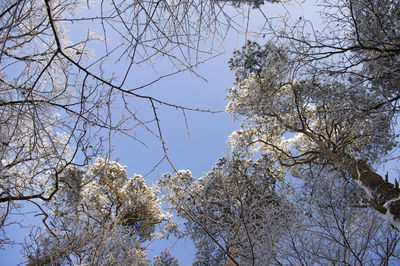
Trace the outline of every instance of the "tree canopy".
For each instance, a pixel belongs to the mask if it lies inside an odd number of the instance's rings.
[[[290,11],[291,1],[204,1],[200,0],[140,1],[7,0],[0,3],[0,210],[1,246],[7,245],[7,225],[16,210],[23,213],[26,203],[36,206],[43,223],[33,227],[22,249],[28,265],[179,265],[179,258],[172,256],[168,247],[154,259],[147,256],[150,244],[163,237],[190,238],[196,250],[194,265],[337,265],[387,265],[400,263],[400,191],[395,170],[385,174],[379,167],[398,162],[399,138],[398,121],[400,92],[400,4],[398,0],[318,0],[313,7],[319,11],[320,21],[309,20],[306,16],[297,17]],[[160,122],[160,105],[182,113],[187,128],[186,112],[214,113],[219,112],[166,101],[145,90],[162,80],[185,71],[202,79],[196,68],[218,55],[226,35],[232,30],[244,35],[244,47],[234,51],[228,65],[235,75],[235,82],[227,91],[227,112],[242,124],[227,140],[227,150],[211,170],[196,179],[190,170],[177,170],[171,158]],[[162,151],[161,159],[151,172],[164,160],[170,165],[170,173],[162,174],[156,185],[148,186],[143,175],[128,176],[126,167],[111,159],[114,139],[122,135],[133,141],[142,142],[136,134],[138,127],[156,140]],[[285,8],[285,15],[268,18],[263,12],[275,2]],[[257,10],[263,19],[257,31],[249,31],[250,10]],[[144,102],[148,108],[144,115],[139,112],[136,101]],[[141,75],[143,69],[151,71],[151,76]]]

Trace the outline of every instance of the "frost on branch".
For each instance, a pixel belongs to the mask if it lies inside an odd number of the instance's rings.
[[[290,226],[296,214],[290,203],[283,196],[278,194],[282,173],[277,165],[266,155],[256,161],[238,157],[230,159],[223,157],[212,170],[196,181],[189,171],[180,171],[174,176],[167,173],[159,183],[165,193],[165,199],[170,202],[172,209],[181,217],[185,218],[185,235],[189,236],[194,242],[197,250],[196,257],[196,265],[220,265],[229,261],[234,264],[245,265],[249,264],[262,265],[269,265],[274,257],[279,240],[286,228]]]
[[[162,251],[160,255],[153,258],[152,266],[179,266],[180,264],[178,260],[174,257],[165,249],[166,250]]]
[[[44,220],[46,229],[36,229],[32,236],[32,244],[27,244],[25,248],[26,257],[33,263],[48,263],[63,262],[71,260],[79,264],[84,263],[94,265],[98,262],[115,265],[126,265],[127,261],[136,265],[148,265],[149,262],[146,257],[146,248],[142,243],[162,237],[163,233],[173,229],[173,224],[169,223],[169,216],[162,211],[156,188],[147,186],[142,176],[136,175],[132,178],[127,177],[126,168],[118,163],[100,158],[93,164],[84,169],[80,169],[73,167],[68,168],[60,178],[61,187],[59,193],[48,205],[50,213],[43,213],[48,216],[48,221]]]
[[[293,176],[304,179],[304,172],[313,171],[321,165],[332,166],[346,172],[347,178],[360,179],[364,189],[371,195],[370,206],[382,213],[394,215],[394,220],[400,220],[400,201],[396,200],[400,194],[400,190],[393,185],[384,181],[368,164],[373,164],[393,149],[397,144],[393,123],[394,115],[385,96],[377,92],[378,88],[373,88],[368,85],[354,84],[341,79],[323,81],[323,75],[305,75],[297,65],[295,55],[291,54],[289,48],[276,46],[270,42],[263,47],[249,42],[231,61],[231,67],[236,70],[237,84],[228,90],[228,102],[227,110],[235,117],[239,115],[243,118],[242,129],[232,134],[230,142],[237,152],[251,154],[256,150],[272,156]],[[356,171],[358,165],[362,165],[363,173],[359,176]]]
[[[293,198],[293,204],[300,214],[294,226],[290,227],[287,234],[285,234],[280,243],[280,247],[277,257],[277,265],[386,265],[397,265],[400,261],[400,251],[399,247],[400,231],[393,230],[392,226],[384,221],[378,212],[368,207],[367,196],[363,189],[353,179],[337,178],[345,174],[335,168],[327,166],[316,167],[311,171],[304,171],[304,185],[298,186],[291,198]]]

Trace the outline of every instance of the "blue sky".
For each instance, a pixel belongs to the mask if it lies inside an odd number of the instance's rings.
[[[229,135],[240,126],[238,121],[233,121],[231,116],[225,112],[213,114],[185,111],[189,133],[189,137],[182,111],[167,107],[159,106],[159,116],[161,128],[169,155],[176,169],[190,169],[195,177],[201,177],[203,173],[209,171],[219,158],[227,153],[226,141]],[[161,81],[150,88],[146,88],[146,93],[175,104],[191,107],[215,110],[224,110],[227,103],[225,99],[225,88],[232,85],[234,81],[234,73],[228,69],[228,61],[231,56],[234,47],[240,47],[244,41],[232,41],[225,53],[206,64],[202,65],[197,69],[198,73],[207,78],[207,82],[188,72],[182,73]],[[117,159],[121,164],[126,165],[130,177],[135,173],[145,175],[162,158],[163,154],[161,143],[143,131],[139,131],[136,136],[143,140],[149,147],[145,147],[141,144],[122,137],[115,139],[114,146],[115,151],[112,159]],[[185,265],[191,265],[194,253],[190,240],[182,240],[174,244],[175,248],[172,253],[177,258]],[[165,160],[161,165],[145,178],[148,184],[156,183],[163,173],[174,171]],[[166,247],[174,243],[174,240],[154,242],[150,249],[155,249],[150,255],[156,255]],[[144,112],[146,107],[142,107]]]

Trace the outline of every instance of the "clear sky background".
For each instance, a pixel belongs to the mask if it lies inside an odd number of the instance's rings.
[[[195,177],[201,177],[203,173],[209,171],[219,158],[227,153],[226,140],[233,131],[239,128],[239,122],[235,121],[226,113],[213,114],[186,111],[186,115],[189,132],[189,138],[184,117],[181,110],[163,106],[159,106],[158,112],[161,128],[169,155],[177,170],[184,169],[190,169]],[[239,49],[245,42],[245,36],[231,32],[224,41],[220,49],[226,52],[214,59],[198,67],[196,71],[208,80],[207,82],[188,72],[180,73],[160,81],[150,87],[143,89],[140,93],[153,96],[158,99],[168,102],[189,107],[216,110],[224,110],[227,103],[225,99],[225,89],[234,83],[234,73],[228,69],[228,61],[232,54],[233,49]],[[121,136],[115,136],[113,143],[113,151],[111,159],[127,166],[128,176],[132,177],[134,173],[143,175],[149,172],[163,156],[160,142],[141,129],[136,132],[137,137],[145,143],[148,147]],[[134,69],[126,84],[140,84],[142,80],[151,80],[153,75],[160,75],[170,71],[171,66],[167,64],[160,64],[156,69],[156,74],[150,72],[145,69]],[[189,241],[179,241],[172,253],[185,265],[190,265],[194,254],[194,250]],[[17,246],[0,251],[0,265],[15,265],[23,261]],[[165,160],[161,165],[146,177],[147,185],[155,184],[162,174],[173,171]],[[281,4],[266,3],[262,8],[267,16],[273,17],[285,11]],[[22,242],[27,231],[16,226],[8,228],[10,237],[17,242]],[[150,252],[149,257],[156,255],[166,247],[174,243],[172,239],[168,241],[163,240],[154,242],[151,247],[155,252]],[[144,115],[152,113],[147,100],[138,100],[136,104],[137,112]],[[256,27],[260,23],[264,23],[257,10],[250,9],[251,27]],[[293,7],[285,6],[301,14],[312,15],[313,11],[304,5],[300,8],[296,3]],[[24,220],[34,223],[39,220],[28,215]],[[258,39],[261,44],[267,40],[262,39]],[[119,69],[113,69],[114,73],[118,73]],[[252,40],[251,36],[247,37]]]

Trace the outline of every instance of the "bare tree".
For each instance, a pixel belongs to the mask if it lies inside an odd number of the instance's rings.
[[[398,90],[400,42],[397,17],[400,11],[397,1],[383,1],[365,0],[359,1],[345,0],[337,1],[324,0],[316,2],[316,7],[320,12],[321,25],[300,16],[292,26],[287,19],[280,22],[271,34],[282,42],[294,58],[302,65],[301,74],[310,77],[314,75],[323,76],[328,80],[342,79],[349,86],[358,86],[370,91],[371,97],[382,97],[397,111]],[[383,107],[379,105],[374,108]]]
[[[303,185],[298,187],[293,196],[295,200],[294,206],[298,211],[298,218],[292,227],[288,227],[287,233],[281,239],[275,262],[279,265],[308,265],[312,264],[325,265],[388,265],[397,264],[400,258],[399,247],[400,236],[398,231],[393,229],[390,224],[384,222],[377,212],[369,208],[366,201],[368,197],[360,187],[354,182],[345,178],[340,179],[336,177],[342,173],[328,167],[325,167],[311,173]]]
[[[274,260],[280,237],[292,223],[296,216],[296,212],[289,201],[279,192],[283,174],[269,157],[265,156],[256,161],[234,156],[230,159],[223,157],[211,171],[207,173],[196,181],[189,171],[180,171],[174,176],[167,174],[159,182],[166,199],[174,212],[184,219],[185,229],[182,236],[188,236],[193,241],[196,248],[196,254],[195,265],[261,265],[270,265]]]

